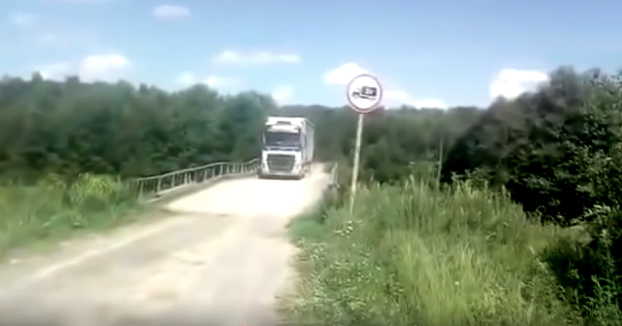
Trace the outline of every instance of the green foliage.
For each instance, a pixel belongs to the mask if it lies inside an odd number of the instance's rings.
[[[528,221],[522,210],[505,196],[471,187],[467,182],[448,190],[436,190],[421,182],[412,180],[401,186],[372,186],[361,189],[354,215],[350,215],[347,208],[330,208],[318,214],[299,219],[293,227],[301,250],[298,266],[305,277],[299,286],[298,297],[290,301],[290,316],[296,325],[496,325],[574,325],[581,321],[579,314],[570,304],[562,300],[553,275],[540,260],[537,253],[555,237],[555,228],[541,226]]]
[[[566,66],[552,72],[550,85],[514,100],[497,99],[486,111],[466,106],[445,110],[404,108],[378,111],[365,117],[360,178],[369,188],[362,191],[355,220],[342,208],[349,190],[356,123],[356,116],[348,107],[298,106],[277,107],[272,99],[252,91],[225,97],[202,85],[171,93],[145,84],[135,87],[127,83],[81,83],[75,76],[63,82],[48,81],[35,74],[31,80],[4,77],[0,85],[0,251],[34,240],[59,236],[78,229],[106,227],[120,222],[135,205],[122,180],[221,161],[240,161],[256,157],[260,150],[260,131],[266,115],[306,116],[316,125],[316,160],[339,162],[339,188],[327,195],[321,218],[303,218],[297,228],[303,240],[303,268],[312,278],[301,287],[304,301],[297,306],[297,320],[335,324],[420,324],[527,325],[578,323],[589,325],[619,325],[622,290],[621,218],[622,214],[622,81],[594,70],[581,74]],[[519,206],[509,202],[508,195],[531,216],[559,226],[539,226],[527,221]],[[438,187],[438,171],[445,183],[466,178],[456,185]]]
[[[622,258],[622,212],[618,209],[613,210],[608,207],[597,207],[589,212],[593,220],[588,225],[576,227],[566,234],[560,237],[546,249],[543,256],[565,290],[567,299],[581,308],[588,325],[606,325],[617,326],[622,325],[622,274],[621,270]]]
[[[622,318],[622,225],[620,221],[622,206],[622,82],[621,76],[609,76],[591,71],[580,74],[569,68],[563,67],[552,73],[549,85],[532,94],[526,94],[514,101],[498,100],[484,114],[451,148],[443,164],[444,181],[456,180],[455,175],[462,175],[471,178],[475,177],[480,183],[507,190],[515,201],[521,204],[524,209],[545,221],[564,226],[576,226],[572,237],[561,237],[548,248],[544,257],[565,290],[567,299],[580,307],[588,325],[620,325]]]
[[[35,74],[31,80],[7,77],[0,82],[0,173],[6,180],[33,181],[49,172],[72,177],[83,172],[131,177],[150,175],[206,164],[214,161],[247,160],[257,156],[259,152],[260,131],[266,115],[306,116],[316,125],[316,156],[319,161],[351,160],[357,116],[347,107],[335,108],[319,106],[286,106],[279,109],[271,98],[254,92],[247,92],[232,96],[222,96],[207,87],[198,85],[181,91],[169,92],[146,85],[135,87],[127,83],[82,83],[75,76],[63,82],[44,80]],[[399,110],[382,110],[366,117],[363,138],[362,179],[383,182],[392,182],[408,175],[410,162],[437,158],[441,139],[448,146],[482,114],[477,108],[456,108],[448,111],[427,109],[417,110],[403,108]]]
[[[621,88],[619,82],[611,78],[591,79],[592,74],[581,75],[568,68],[561,68],[552,74],[550,85],[533,94],[526,94],[514,101],[498,100],[486,112],[451,148],[444,162],[443,173],[444,181],[450,181],[453,174],[464,174],[478,169],[487,173],[486,179],[494,186],[503,186],[509,191],[513,199],[522,204],[526,211],[540,213],[545,220],[552,220],[564,225],[576,224],[595,203],[611,204],[619,200],[620,183],[622,176],[613,170],[620,166],[615,157],[611,157],[610,152],[621,140],[620,97],[618,93]]]
[[[258,156],[260,149],[260,132],[266,116],[277,109],[272,98],[251,92],[225,97],[203,86],[196,86],[177,92],[168,92],[144,85],[136,87],[124,82],[114,83],[83,83],[72,77],[63,82],[44,80],[35,74],[31,80],[5,77],[0,82],[0,217],[0,254],[7,250],[38,240],[63,237],[77,230],[111,227],[129,219],[127,213],[136,207],[134,196],[123,181],[132,177],[150,175],[201,165],[216,161],[247,160]]]
[[[485,263],[490,252],[476,250],[472,256],[484,267],[479,273],[493,280],[519,275],[515,282],[530,284],[526,279],[534,276],[546,293],[538,293],[539,301],[524,305],[512,298],[511,291],[499,296],[501,301],[514,302],[503,308],[509,313],[509,319],[482,318],[477,309],[467,305],[473,315],[464,314],[461,310],[435,310],[435,318],[428,319],[423,307],[451,307],[455,301],[448,296],[438,300],[434,293],[443,294],[444,290],[426,292],[418,288],[418,282],[436,284],[434,279],[400,280],[388,285],[383,281],[394,276],[386,271],[400,270],[401,259],[387,259],[380,269],[385,271],[363,277],[370,269],[366,264],[376,262],[348,250],[351,241],[356,248],[380,238],[389,241],[393,236],[374,234],[391,226],[398,230],[408,229],[404,224],[418,216],[416,212],[392,214],[408,200],[399,195],[393,186],[371,191],[379,198],[387,198],[384,206],[368,197],[359,203],[365,209],[360,218],[393,225],[373,224],[363,239],[335,240],[331,232],[338,228],[330,223],[346,223],[346,212],[324,214],[327,225],[317,224],[313,227],[310,219],[306,219],[307,227],[327,236],[315,238],[304,264],[315,283],[306,285],[325,292],[313,292],[298,316],[305,321],[321,316],[347,324],[391,321],[395,324],[418,321],[424,324],[449,323],[534,324],[519,316],[540,308],[541,318],[550,322],[556,319],[588,325],[622,325],[622,198],[622,77],[603,74],[595,70],[579,73],[567,66],[551,73],[550,83],[534,93],[525,94],[514,100],[497,99],[487,110],[471,112],[467,109],[381,111],[366,118],[362,159],[362,183],[376,181],[382,184],[394,184],[412,175],[431,198],[461,195],[460,186],[436,188],[437,160],[442,139],[449,151],[443,158],[441,179],[447,183],[463,179],[483,193],[491,191],[506,193],[536,222],[553,223],[566,229],[529,224],[527,233],[542,236],[537,246],[528,241],[502,240],[500,251],[516,246],[501,256],[515,257],[515,252],[533,251],[534,259],[498,260],[499,265]],[[391,257],[393,252],[413,239],[445,239],[441,230],[421,228],[407,234],[388,248],[382,249],[385,242],[373,242],[371,251],[381,257]],[[354,115],[344,113],[340,122],[325,130],[334,133],[341,131],[349,136],[331,136],[331,139],[354,139]],[[418,293],[407,301],[400,297],[397,303],[377,293],[392,286],[403,287]],[[549,267],[536,276],[511,272],[515,262]],[[440,251],[447,247],[441,242],[431,246],[423,242],[423,247],[430,256],[426,263],[453,256]],[[460,231],[476,237],[487,238],[478,232],[486,229],[489,222],[483,219],[474,221]],[[431,270],[423,262],[410,268],[451,283],[444,269]],[[502,204],[492,201],[470,213],[482,217]],[[352,145],[345,142],[338,146],[337,155],[351,157]],[[524,215],[503,211],[504,223],[516,223],[513,219],[524,220]],[[441,224],[448,218],[439,217],[444,208],[439,206],[427,213]],[[455,204],[454,217],[461,216],[471,200]],[[462,265],[455,274],[470,275],[473,269]],[[404,320],[392,319],[391,311],[397,316],[407,316]],[[476,287],[485,289],[487,285],[479,279]],[[409,302],[415,307],[401,308],[404,302]],[[485,303],[478,307],[496,311]],[[470,246],[452,238],[458,245]],[[564,290],[559,294],[555,285]]]
[[[126,214],[135,208],[134,196],[124,184],[112,177],[82,174],[74,183],[67,183],[56,175],[50,175],[34,185],[5,187],[0,187],[0,251],[0,255],[4,254],[7,250],[36,241],[64,236],[73,231],[85,229],[100,229],[116,225],[126,219]]]
[[[0,83],[0,170],[4,178],[32,181],[48,173],[72,177],[83,172],[130,177],[150,175],[219,161],[252,159],[259,154],[259,131],[268,113],[276,111],[276,105],[271,98],[252,92],[224,97],[202,85],[176,92],[168,92],[144,85],[136,87],[121,81],[115,84],[97,83],[82,83],[75,77],[62,82],[44,80],[35,74],[32,80],[26,81],[16,78],[5,77]]]
[[[387,183],[397,182],[411,174],[413,162],[438,160],[441,141],[448,149],[480,116],[483,111],[472,107],[457,107],[449,110],[431,109],[418,110],[405,108],[392,110],[381,110],[366,116],[362,141],[360,180]],[[285,106],[278,113],[288,116],[305,116],[316,124],[316,155],[320,161],[346,161],[350,165],[353,156],[356,127],[356,115],[347,107],[334,109],[320,106]]]

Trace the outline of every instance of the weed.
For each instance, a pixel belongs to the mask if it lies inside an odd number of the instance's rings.
[[[113,177],[84,174],[78,177],[74,182],[68,183],[56,175],[49,175],[33,186],[22,186],[16,185],[0,187],[0,255],[13,248],[41,240],[59,237],[76,230],[91,229],[99,229],[113,226],[119,224],[136,203],[127,186]]]
[[[301,251],[298,261],[298,267],[303,276],[296,299],[289,302],[289,314],[295,325],[390,325],[394,326],[409,325],[443,326],[458,325],[571,325],[581,322],[580,312],[570,303],[565,301],[553,274],[541,260],[540,253],[559,232],[558,228],[539,225],[529,221],[519,206],[512,203],[506,195],[474,188],[467,182],[450,189],[439,190],[412,179],[402,186],[385,186],[371,185],[360,190],[355,211],[351,216],[345,208],[326,208],[318,215],[301,218],[293,226]]]

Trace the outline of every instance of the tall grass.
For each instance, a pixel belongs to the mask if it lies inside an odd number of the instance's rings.
[[[10,249],[40,240],[48,239],[62,236],[77,230],[106,228],[118,224],[136,204],[135,198],[124,184],[112,177],[83,174],[70,184],[65,182],[55,175],[51,175],[32,186],[20,186],[16,185],[0,187],[0,257]]]
[[[355,211],[352,217],[345,208],[332,208],[318,214],[301,218],[293,225],[292,230],[301,249],[298,264],[302,276],[297,295],[286,303],[293,325],[389,325],[393,326],[510,325],[571,325],[583,323],[578,310],[564,300],[555,278],[539,254],[561,232],[553,227],[545,227],[528,221],[521,208],[510,201],[506,195],[476,189],[465,182],[450,190],[439,190],[412,179],[403,186],[370,186],[360,190]]]

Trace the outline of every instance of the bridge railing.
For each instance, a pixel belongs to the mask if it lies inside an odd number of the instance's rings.
[[[214,181],[223,177],[239,175],[251,174],[255,172],[259,165],[259,159],[254,159],[247,162],[218,162],[196,167],[146,177],[136,178],[130,181],[130,185],[139,197],[144,197],[159,196],[190,185],[203,183],[209,181]]]
[[[333,187],[338,188],[339,186],[339,179],[338,181],[339,176],[338,174],[339,166],[337,162],[336,162],[331,166],[330,171],[330,182],[331,182],[330,186]]]

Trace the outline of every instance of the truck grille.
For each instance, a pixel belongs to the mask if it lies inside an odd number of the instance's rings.
[[[267,163],[268,167],[271,172],[291,172],[295,163],[295,158],[293,155],[281,154],[267,154]]]

